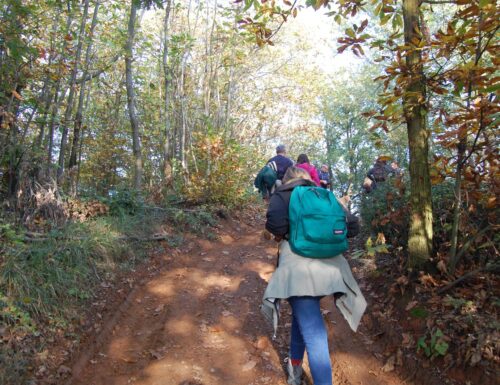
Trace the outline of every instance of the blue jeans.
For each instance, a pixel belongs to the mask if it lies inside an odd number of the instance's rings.
[[[292,325],[290,347],[290,358],[302,360],[304,355],[306,349],[314,385],[332,385],[332,371],[328,343],[328,337],[324,322],[320,308],[320,297],[300,296],[302,297],[291,297],[288,300],[292,308]]]

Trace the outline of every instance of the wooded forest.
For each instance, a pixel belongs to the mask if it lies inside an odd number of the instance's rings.
[[[499,6],[495,0],[94,0],[0,0],[0,334],[0,383],[13,384],[20,378],[43,377],[36,369],[51,334],[76,332],[83,307],[96,296],[96,287],[146,260],[160,240],[180,249],[186,232],[213,239],[216,222],[258,206],[265,213],[252,180],[281,143],[292,159],[305,152],[317,168],[326,163],[336,196],[350,196],[352,210],[361,218],[363,236],[351,250],[353,259],[389,259],[392,267],[373,275],[405,300],[400,306],[423,323],[411,351],[428,359],[445,360],[444,366],[496,373],[500,354],[498,259],[499,255],[500,137]],[[367,172],[379,157],[397,162],[403,173],[369,194],[361,188]],[[423,317],[416,309],[425,309],[425,305],[407,305],[411,298],[430,303]],[[167,223],[172,232],[156,231]]]

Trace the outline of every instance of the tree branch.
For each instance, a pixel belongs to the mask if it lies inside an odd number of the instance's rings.
[[[457,4],[456,1],[452,0],[424,0],[419,4],[429,4],[433,5],[450,4]]]
[[[476,269],[465,274],[458,278],[454,281],[441,288],[436,292],[439,294],[441,294],[451,289],[460,283],[479,273],[484,272],[492,272],[496,273],[500,272],[500,265],[498,264],[489,264],[481,268]]]
[[[106,71],[123,55],[120,53],[111,58],[111,59],[108,65],[107,65],[101,69],[96,71],[92,73],[88,73],[84,78],[82,77],[76,80],[76,83],[79,84],[86,82],[95,78],[99,76]]]

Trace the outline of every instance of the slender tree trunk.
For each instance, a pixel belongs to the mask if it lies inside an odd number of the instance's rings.
[[[170,117],[170,106],[171,102],[170,97],[170,92],[172,76],[170,70],[168,61],[169,49],[169,22],[172,0],[167,0],[164,21],[164,46],[162,58],[164,81],[164,117],[165,121],[164,144],[163,174],[165,183],[169,187],[172,183],[173,178],[172,171],[172,166],[171,162],[172,158],[172,133]]]
[[[76,196],[76,186],[77,174],[75,168],[77,164],[77,155],[79,148],[80,133],[82,125],[82,115],[85,96],[86,82],[84,81],[80,85],[78,102],[73,131],[73,137],[69,160],[68,169],[70,176],[70,192],[72,196]],[[93,43],[93,35],[98,19],[98,13],[100,5],[100,0],[97,0],[95,4],[90,30],[88,34],[88,43],[86,49],[85,57],[83,65],[83,71],[82,76],[83,80],[87,77],[89,64]]]
[[[53,90],[54,86],[53,81],[50,75],[47,75],[45,80],[44,87],[47,86],[47,92],[42,100],[44,104],[41,112],[42,116],[41,123],[39,129],[39,134],[34,144],[34,148],[38,150],[41,149],[44,142],[45,134],[45,128],[47,124],[48,115],[52,102],[54,98],[54,94]],[[57,28],[60,23],[61,10],[59,8],[54,22],[52,26],[51,34],[50,47],[50,52],[48,62],[48,67],[51,68],[53,63],[55,50],[55,40],[54,36],[56,36]]]
[[[457,161],[454,190],[455,198],[455,205],[453,213],[453,218],[451,236],[451,243],[449,255],[449,267],[450,273],[454,273],[456,266],[459,261],[457,254],[459,227],[462,205],[462,196],[461,192],[462,184],[462,176],[466,152],[467,148],[468,130],[464,131],[466,132],[461,133],[457,147]],[[482,53],[481,47],[483,37],[481,33],[482,17],[481,13],[478,19],[478,30],[479,35],[476,47],[474,63],[476,67],[481,59]],[[472,95],[472,78],[470,74],[469,76],[466,107],[470,110]]]
[[[135,97],[133,82],[132,64],[133,60],[133,47],[135,35],[135,25],[137,14],[138,5],[136,0],[131,0],[131,7],[128,25],[128,36],[125,48],[126,53],[125,60],[126,90],[127,88],[127,103],[132,133],[133,148],[134,162],[135,160],[134,171],[134,185],[135,189],[140,191],[142,188],[143,164],[141,146],[141,141],[139,129],[139,123],[136,112]]]
[[[406,45],[411,47],[406,56],[406,64],[408,68],[410,78],[403,100],[404,113],[407,125],[409,146],[410,162],[409,167],[411,191],[410,196],[410,224],[408,246],[408,263],[409,267],[417,268],[430,259],[432,251],[433,230],[432,225],[433,218],[431,188],[428,159],[429,135],[426,125],[426,119],[427,111],[425,106],[426,96],[426,90],[425,81],[422,69],[422,60],[420,52],[414,44],[414,39],[420,41],[422,37],[419,33],[419,8],[420,0],[403,0],[404,36]]]
[[[186,149],[187,125],[186,97],[185,92],[185,72],[186,62],[185,58],[182,59],[180,80],[181,84],[180,88],[181,110],[181,129],[179,141],[179,161],[180,159],[182,169],[184,174],[186,174],[187,170],[186,154],[185,153]]]
[[[78,158],[77,167],[77,171],[75,191],[77,191],[79,186],[80,181],[81,163],[82,155],[83,151],[84,137],[85,131],[83,128],[81,131],[81,137],[79,143]],[[90,84],[85,103],[84,111],[88,111],[88,109],[90,98],[91,93],[90,88],[91,90],[91,84]]]
[[[52,106],[49,126],[49,130],[46,147],[47,151],[46,176],[51,178],[52,157],[54,142],[54,136],[56,120],[62,101],[66,91],[60,93],[63,76],[59,74],[54,89],[54,93]],[[67,3],[67,11],[68,15],[66,20],[65,35],[69,34],[73,20],[73,13],[70,0]],[[64,56],[68,43],[69,42],[64,38],[60,53],[61,59],[60,65],[64,62]]]
[[[63,122],[60,147],[58,164],[57,179],[59,185],[61,181],[64,171],[65,156],[69,129],[68,125],[72,115],[74,101],[74,97],[76,89],[76,79],[81,56],[81,54],[84,37],[86,21],[88,16],[89,0],[85,0],[82,17],[80,25],[78,40],[75,55],[74,63],[71,74],[69,85],[69,93]]]

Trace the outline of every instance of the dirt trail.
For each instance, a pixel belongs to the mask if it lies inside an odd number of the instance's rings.
[[[262,224],[228,222],[224,224],[218,241],[192,239],[182,253],[168,252],[163,256],[164,266],[134,290],[105,326],[97,342],[83,351],[73,366],[72,378],[67,383],[73,385],[229,385],[286,384],[283,361],[286,356],[288,336],[286,325],[289,321],[289,309],[285,306],[283,321],[276,341],[270,341],[271,329],[260,313],[259,304],[267,281],[271,275],[276,261],[276,244],[262,237]],[[371,343],[363,334],[353,335],[347,324],[333,308],[332,303],[327,298],[324,302],[327,323],[330,329],[335,384],[393,385],[405,383],[397,375],[380,371],[383,363],[378,361],[368,349]],[[303,383],[312,384],[308,377]]]

